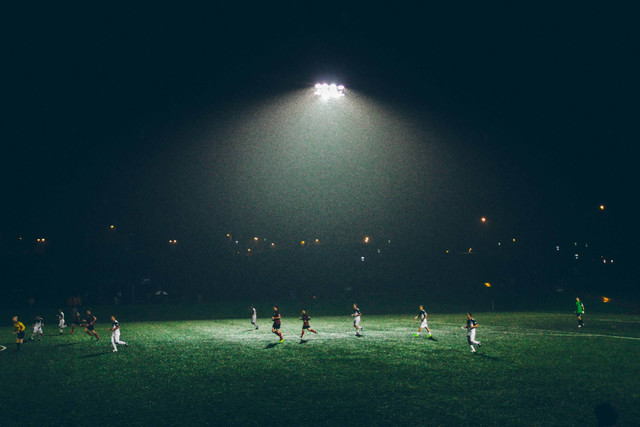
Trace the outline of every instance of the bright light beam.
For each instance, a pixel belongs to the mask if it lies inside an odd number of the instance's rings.
[[[315,86],[316,92],[315,90],[315,95],[319,96],[323,99],[339,98],[345,96],[344,89],[346,88],[342,85],[337,85],[334,83],[330,84],[324,83],[317,83]]]

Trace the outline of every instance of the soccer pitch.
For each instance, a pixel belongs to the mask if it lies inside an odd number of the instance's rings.
[[[268,319],[258,319],[259,330],[253,329],[248,319],[127,323],[121,318],[122,339],[130,344],[113,354],[107,322],[96,326],[102,340],[93,342],[81,330],[72,335],[57,335],[57,325],[47,324],[42,342],[26,342],[17,353],[10,329],[2,328],[4,351],[0,351],[1,378],[0,399],[0,424],[13,426],[70,425],[301,425],[365,424],[370,425],[596,425],[593,408],[604,401],[612,402],[620,412],[619,425],[640,424],[640,363],[640,316],[594,315],[585,317],[586,327],[579,330],[572,314],[528,313],[473,313],[479,324],[477,338],[483,343],[477,354],[472,354],[466,342],[465,314],[430,314],[429,323],[434,339],[413,336],[418,326],[412,314],[363,316],[364,337],[355,337],[350,316],[312,317],[311,325],[319,334],[305,333],[305,342],[299,339],[301,323],[293,314],[284,312],[282,330],[286,342],[278,344]]]

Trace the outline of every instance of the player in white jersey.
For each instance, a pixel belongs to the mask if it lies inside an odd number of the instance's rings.
[[[360,324],[362,314],[360,310],[354,302],[353,306],[353,310],[352,317],[354,317],[354,323],[353,323],[356,330],[356,336],[361,336],[360,331],[364,332],[364,329]]]
[[[254,326],[256,330],[258,329],[257,320],[257,312],[254,306],[251,306],[251,324]]]
[[[62,335],[63,333],[63,329],[67,327],[66,323],[65,322],[64,313],[61,308],[60,310],[59,308],[57,316],[59,321],[59,334]]]
[[[423,305],[419,305],[419,311],[418,315],[413,319],[417,320],[420,319],[421,323],[418,332],[413,335],[415,336],[419,336],[423,328],[427,331],[427,337],[430,338],[432,337],[428,324],[427,317],[428,317],[427,313],[424,309]]]
[[[109,330],[112,331],[111,337],[111,341],[113,348],[113,352],[117,352],[117,345],[123,345],[126,347],[129,345],[125,342],[120,340],[120,327],[119,323],[113,315],[111,316],[112,326]]]
[[[43,319],[39,316],[36,316],[33,325],[33,333],[31,337],[30,336],[30,340],[34,340],[34,337],[41,341],[43,334],[43,329],[44,323]]]
[[[474,354],[476,351],[474,345],[481,347],[481,343],[475,339],[476,337],[476,332],[478,325],[477,321],[472,317],[471,313],[467,313],[467,323],[466,327],[462,327],[467,329],[467,340],[471,350]]]

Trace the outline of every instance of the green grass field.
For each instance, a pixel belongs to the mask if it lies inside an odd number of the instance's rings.
[[[576,329],[574,316],[567,314],[529,313],[474,313],[479,323],[478,338],[484,344],[475,356],[469,350],[464,329],[465,314],[430,315],[430,324],[435,340],[412,336],[418,325],[412,314],[369,316],[364,315],[365,337],[355,338],[350,316],[312,317],[311,326],[319,332],[302,343],[299,338],[301,322],[283,312],[284,343],[277,344],[267,319],[259,319],[260,330],[253,330],[247,319],[126,323],[122,318],[122,339],[131,345],[113,354],[106,322],[97,327],[102,339],[96,343],[83,333],[57,336],[57,325],[47,324],[43,341],[27,343],[16,353],[11,329],[3,328],[0,343],[8,348],[0,353],[0,424],[13,426],[72,425],[326,425],[347,424],[386,425],[537,425],[580,426],[597,425],[592,411],[597,404],[610,400],[618,409],[620,426],[640,425],[640,316],[606,314],[586,316],[586,328]]]

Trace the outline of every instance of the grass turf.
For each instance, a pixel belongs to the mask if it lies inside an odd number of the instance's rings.
[[[26,343],[16,353],[10,329],[3,330],[5,351],[1,352],[0,424],[7,425],[67,425],[85,423],[96,425],[249,425],[294,424],[327,425],[358,423],[381,425],[418,423],[432,425],[595,425],[594,406],[605,401],[613,402],[620,412],[620,425],[637,425],[640,421],[639,397],[640,316],[604,315],[585,316],[586,328],[577,329],[572,315],[543,313],[478,313],[478,339],[484,344],[474,356],[466,345],[465,315],[432,315],[429,322],[435,340],[412,336],[418,325],[411,315],[362,316],[366,336],[355,338],[350,316],[312,318],[311,325],[319,334],[306,333],[304,342],[299,339],[301,321],[283,314],[284,343],[277,344],[268,320],[259,319],[260,330],[253,330],[248,319],[128,323],[122,318],[122,339],[131,345],[113,354],[107,324],[99,324],[100,342],[91,341],[83,332],[58,336],[56,325],[46,325],[43,341]]]

